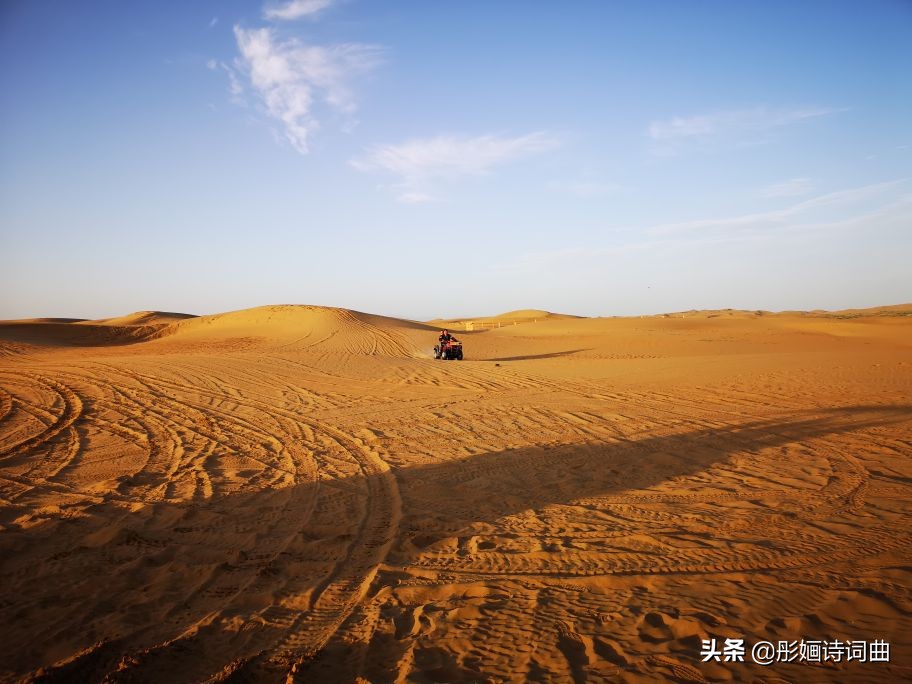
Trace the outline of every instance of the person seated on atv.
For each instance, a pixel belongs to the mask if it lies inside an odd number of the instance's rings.
[[[449,342],[453,341],[457,341],[456,338],[451,335],[448,331],[449,330],[443,329],[439,337],[439,340],[441,344],[441,347],[446,346]]]

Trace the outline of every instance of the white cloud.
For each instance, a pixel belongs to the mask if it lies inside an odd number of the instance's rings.
[[[664,235],[686,233],[705,233],[715,231],[722,231],[729,236],[733,231],[764,230],[790,225],[797,221],[821,220],[825,214],[825,210],[835,207],[841,215],[848,209],[859,206],[876,198],[886,196],[906,183],[908,178],[846,189],[817,196],[782,209],[751,213],[721,219],[706,219],[655,225],[648,228],[644,232],[653,235]]]
[[[424,139],[414,139],[398,145],[383,145],[372,148],[365,159],[352,161],[353,165],[360,170],[386,170],[407,179],[419,179],[483,174],[496,166],[510,162],[527,155],[551,149],[557,145],[556,139],[542,132],[536,132],[527,135],[511,138],[488,135],[471,138],[451,136],[441,136]]]
[[[229,79],[229,91],[231,94],[234,101],[239,104],[247,104],[243,100],[244,89],[235,71],[227,65],[223,64],[221,65],[228,75]]]
[[[210,58],[206,63],[206,67],[210,70],[214,71],[223,70],[229,78],[229,85],[228,89],[233,103],[240,106],[246,106],[247,103],[244,97],[244,88],[240,81],[237,72],[229,65]]]
[[[794,178],[781,183],[773,184],[761,189],[760,196],[769,198],[784,197],[791,197],[805,195],[813,190],[813,184],[810,178]]]
[[[428,203],[438,201],[437,198],[427,193],[414,191],[401,193],[397,198],[400,202],[408,204],[417,204]]]
[[[216,16],[210,20],[209,24],[209,28],[212,28],[216,26],[219,20],[220,19]]]
[[[281,123],[287,140],[302,154],[307,152],[309,135],[320,126],[313,109],[317,102],[322,102],[338,112],[351,115],[356,108],[355,99],[348,86],[349,79],[355,74],[373,67],[379,60],[380,50],[374,46],[351,43],[328,46],[305,45],[296,39],[278,40],[270,28],[246,29],[235,26],[235,33],[240,55],[235,65],[248,76],[252,87],[258,94],[269,115]]]
[[[570,194],[582,198],[589,198],[602,196],[619,193],[624,189],[621,185],[612,182],[593,180],[567,180],[565,181],[553,181],[548,184],[549,189]]]
[[[664,120],[653,121],[645,132],[651,141],[650,152],[657,156],[672,156],[687,150],[700,150],[704,151],[736,149],[770,143],[776,132],[789,126],[819,118],[845,110],[823,107],[779,108],[758,107],[750,109],[726,110],[686,117],[674,117]]]
[[[428,196],[423,187],[434,180],[486,174],[495,167],[513,162],[524,157],[552,149],[559,145],[559,140],[543,132],[536,132],[516,137],[503,137],[488,135],[475,137],[441,136],[423,139],[415,139],[399,144],[382,145],[371,148],[364,157],[350,162],[353,167],[361,171],[378,171],[391,173],[400,177],[401,183],[397,186],[405,192],[398,198],[402,201],[408,201],[407,197]]]
[[[766,130],[799,122],[808,119],[825,116],[838,111],[831,108],[815,107],[797,108],[793,109],[759,107],[751,109],[729,110],[688,117],[674,117],[668,120],[651,122],[648,132],[651,138],[658,141],[703,138],[730,133]]]
[[[311,18],[331,5],[334,0],[291,0],[281,4],[266,6],[263,13],[265,18],[272,20],[287,21],[299,19],[305,17]]]
[[[781,210],[746,214],[725,219],[709,219],[637,228],[617,228],[605,233],[614,236],[615,244],[582,246],[522,253],[498,265],[495,270],[516,274],[565,273],[570,278],[587,273],[604,273],[606,262],[621,267],[630,260],[645,259],[634,275],[639,277],[650,269],[653,259],[663,260],[662,254],[678,256],[688,250],[695,259],[715,252],[720,246],[745,244],[775,251],[798,240],[804,240],[815,249],[823,249],[835,243],[848,244],[851,235],[868,239],[872,234],[908,235],[907,227],[912,226],[912,194],[908,189],[909,178],[847,189],[812,198]]]

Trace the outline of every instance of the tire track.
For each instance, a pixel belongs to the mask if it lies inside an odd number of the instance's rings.
[[[13,408],[13,399],[12,395],[0,386],[0,424],[12,414]]]
[[[0,449],[0,459],[25,454],[40,447],[74,424],[81,415],[83,410],[83,403],[80,397],[65,385],[56,381],[34,375],[28,373],[27,377],[51,391],[61,401],[63,406],[62,410],[45,429],[38,433],[7,447]]]
[[[354,457],[368,486],[368,505],[357,537],[352,541],[345,561],[339,564],[320,591],[315,593],[308,616],[294,620],[283,643],[267,656],[271,663],[290,667],[301,658],[300,654],[315,652],[326,642],[362,598],[377,566],[382,560],[392,540],[399,513],[395,481],[387,466],[374,452],[364,448],[343,432],[313,421],[302,421],[299,415],[291,415],[290,419],[306,424],[311,433],[329,435]],[[127,374],[129,380],[145,382],[144,389],[130,388],[125,384],[107,385],[104,390],[120,405],[144,410],[145,418],[138,422],[146,433],[146,443],[161,444],[162,427],[186,422],[172,415],[168,400],[149,381]],[[179,644],[186,646],[193,636],[186,633],[138,655],[138,663],[148,663],[157,652],[172,651]],[[228,420],[231,416],[220,416],[220,423],[228,422],[235,431],[251,435],[260,440],[271,436],[244,421]],[[184,400],[180,406],[184,416],[188,410],[222,414],[209,403],[205,406]],[[195,431],[215,443],[217,435],[196,426]],[[173,481],[175,472],[159,468],[152,469],[166,474],[162,481]],[[204,622],[197,622],[189,629],[194,635],[206,626]],[[155,463],[158,458],[153,450],[149,463]],[[160,424],[154,428],[149,421],[153,418]],[[258,410],[257,401],[248,405]],[[245,584],[234,595],[245,589]],[[203,620],[215,619],[211,615]],[[147,490],[150,483],[144,483]]]

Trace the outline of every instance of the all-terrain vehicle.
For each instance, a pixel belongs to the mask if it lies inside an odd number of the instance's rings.
[[[434,347],[435,359],[454,360],[463,360],[462,342],[452,339],[448,341],[442,342]]]

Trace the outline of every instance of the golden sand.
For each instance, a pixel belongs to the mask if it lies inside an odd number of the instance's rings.
[[[912,306],[830,313],[688,312],[653,317],[586,319],[526,310],[496,317],[424,324],[323,307],[273,306],[205,317],[147,312],[101,321],[38,320],[0,323],[0,681],[267,681],[457,682],[462,681],[909,681],[912,673]],[[891,663],[773,664],[701,661],[704,639],[758,641],[883,639],[891,644]],[[443,324],[464,341],[466,361],[434,361],[430,351]]]

